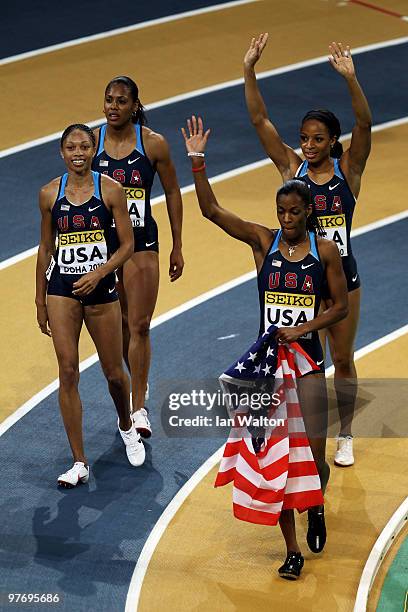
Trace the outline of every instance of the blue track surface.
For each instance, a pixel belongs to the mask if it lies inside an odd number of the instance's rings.
[[[250,281],[170,320],[152,331],[154,356],[150,379],[152,390],[151,402],[154,432],[146,463],[142,468],[134,469],[128,465],[121,441],[115,433],[115,415],[98,365],[91,367],[81,376],[81,394],[85,408],[84,423],[85,444],[92,471],[90,483],[67,492],[56,490],[55,477],[65,470],[71,459],[59,413],[56,392],[41,403],[0,438],[0,454],[8,459],[0,464],[0,508],[2,519],[0,560],[2,591],[63,593],[64,602],[56,609],[79,612],[97,609],[103,612],[119,612],[123,610],[130,579],[141,548],[161,513],[179,489],[193,473],[224,441],[218,438],[208,439],[168,438],[161,430],[159,409],[163,398],[160,394],[168,381],[195,380],[197,390],[202,379],[217,377],[256,337],[258,325],[258,308],[255,281]],[[363,281],[363,301],[361,321],[357,342],[358,348],[401,326],[401,312],[394,306],[408,301],[408,286],[402,283],[408,254],[408,219],[355,238],[353,243]],[[398,257],[394,259],[394,243],[402,245]],[[221,341],[217,337],[238,334],[233,338]],[[374,252],[382,254],[374,264],[372,256]]]
[[[6,57],[82,37],[171,15],[214,5],[221,2],[206,0],[173,0],[169,2],[165,0],[146,1],[122,0],[117,4],[107,0],[88,0],[79,6],[74,3],[62,2],[50,2],[46,0],[37,0],[33,2],[24,0],[20,2],[8,3],[2,9],[2,18],[0,24],[0,58]]]
[[[0,453],[5,459],[0,465],[0,592],[61,592],[63,602],[52,609],[80,612],[118,612],[123,610],[130,579],[144,542],[166,506],[191,475],[224,441],[219,438],[167,438],[160,425],[160,410],[164,389],[179,379],[197,381],[217,376],[255,339],[258,327],[258,308],[255,281],[250,281],[173,319],[152,330],[151,406],[154,435],[147,447],[147,461],[141,469],[130,468],[121,441],[115,432],[116,417],[98,364],[81,375],[81,395],[84,405],[84,438],[92,473],[89,484],[67,492],[56,489],[55,479],[72,461],[59,413],[56,392],[40,404],[0,438]],[[7,5],[7,17],[0,22],[0,57],[175,13],[216,4],[198,0],[147,3],[122,0],[120,10],[105,0],[90,0],[79,7],[65,3],[26,2]],[[212,176],[265,157],[247,117],[242,85],[149,112],[150,125],[169,139],[182,186],[192,181],[179,128],[192,112],[201,113],[212,130],[209,152],[209,171]],[[408,220],[404,220],[352,240],[364,287],[357,349],[407,323],[400,307],[408,302],[408,286],[402,282],[406,275]],[[0,160],[2,199],[0,206],[0,226],[7,229],[0,242],[0,261],[38,243],[39,217],[35,195],[40,186],[64,171],[55,142]],[[345,133],[352,128],[352,114],[345,83],[324,64],[263,80],[260,84],[272,116],[287,143],[297,147],[299,121],[308,108],[326,106],[338,114]],[[375,124],[407,115],[408,101],[407,74],[400,68],[408,63],[408,44],[355,56],[360,79],[371,103]],[[44,606],[23,606],[28,610],[44,610]],[[156,183],[153,195],[160,194],[160,185]],[[227,340],[218,340],[219,336],[235,335]],[[15,609],[1,604],[0,609]]]
[[[148,113],[149,122],[154,129],[164,134],[169,140],[181,185],[191,184],[191,173],[186,157],[180,130],[186,119],[193,112],[202,114],[212,131],[208,154],[209,174],[214,175],[261,159],[265,156],[249,123],[244,101],[243,86],[237,86],[154,110]],[[2,201],[0,209],[0,227],[8,227],[7,235],[3,236],[0,245],[0,261],[36,245],[39,239],[39,216],[36,199],[37,190],[52,178],[65,171],[58,150],[58,142],[53,142],[0,160],[0,174],[2,178]],[[261,86],[272,117],[285,140],[292,146],[298,146],[298,131],[301,118],[308,109],[325,105],[336,113],[341,121],[343,133],[351,131],[353,118],[348,93],[344,81],[335,74],[327,63],[262,80]],[[374,123],[380,123],[406,116],[408,107],[408,91],[407,76],[394,61],[397,55],[401,64],[408,64],[408,43],[355,56],[355,62],[373,112]],[[161,185],[156,180],[152,196],[161,194]],[[384,91],[399,91],[398,96],[384,96]]]

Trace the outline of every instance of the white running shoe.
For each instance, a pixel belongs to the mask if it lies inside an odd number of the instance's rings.
[[[87,466],[82,462],[75,462],[72,468],[67,471],[59,476],[57,481],[60,486],[67,488],[72,488],[80,483],[84,483],[88,482],[89,478],[89,466]]]
[[[353,448],[353,437],[349,435],[345,436],[338,436],[337,441],[337,448],[334,459],[335,464],[343,467],[350,466],[354,464]]]
[[[118,425],[119,432],[122,438],[125,445],[128,459],[131,465],[137,467],[143,465],[145,458],[145,449],[142,441],[133,423],[129,431],[122,431],[119,426],[119,420]]]
[[[152,434],[151,424],[149,420],[147,415],[147,411],[144,407],[132,413],[133,422],[138,433],[144,438],[149,438]]]

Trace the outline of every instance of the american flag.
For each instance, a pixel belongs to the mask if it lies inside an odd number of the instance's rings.
[[[320,480],[306,434],[297,394],[296,378],[319,368],[296,342],[289,345],[278,344],[275,339],[276,327],[272,326],[220,377],[223,393],[230,394],[235,389],[247,388],[266,390],[270,388],[279,395],[280,403],[276,406],[269,406],[266,412],[269,418],[273,417],[279,424],[259,429],[243,423],[243,415],[249,416],[256,420],[259,416],[247,405],[229,405],[230,416],[234,417],[234,423],[227,441],[215,483],[215,488],[233,482],[233,511],[236,518],[248,522],[267,525],[277,525],[282,509],[296,509],[301,512],[309,508],[323,503]]]

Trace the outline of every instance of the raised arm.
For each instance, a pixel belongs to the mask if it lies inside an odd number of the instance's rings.
[[[319,252],[325,267],[325,272],[329,289],[330,301],[330,306],[311,321],[293,328],[287,328],[283,327],[278,330],[276,338],[283,342],[291,342],[295,341],[303,335],[308,333],[329,327],[346,317],[348,313],[348,300],[347,285],[338,249],[335,243],[331,240],[321,239],[319,242]]]
[[[181,196],[175,168],[171,158],[169,146],[165,138],[161,135],[154,132],[149,132],[149,156],[156,161],[156,167],[165,195],[172,236],[173,245],[170,257],[169,274],[171,282],[175,281],[182,275],[184,264],[182,252],[182,227],[183,213]]]
[[[341,43],[333,43],[329,47],[331,55],[329,59],[332,66],[346,81],[350,93],[353,111],[355,118],[355,124],[353,128],[351,141],[349,149],[343,154],[340,165],[347,179],[353,193],[357,198],[360,188],[361,178],[371,147],[371,135],[372,117],[368,102],[360,85],[357,79],[349,45],[344,50]]]
[[[73,284],[74,289],[73,294],[80,296],[84,296],[90,294],[96,287],[100,280],[120,267],[133,254],[134,244],[133,233],[127,206],[125,194],[121,185],[109,177],[102,175],[101,180],[101,185],[103,197],[105,204],[112,212],[119,241],[119,247],[112,256],[105,264],[86,274]]]
[[[46,300],[47,283],[46,272],[55,251],[55,232],[52,227],[51,204],[56,195],[56,188],[51,184],[45,186],[40,190],[39,197],[39,205],[41,216],[41,234],[37,257],[36,268],[36,292],[35,301],[37,313],[37,323],[42,333],[51,336],[51,332],[49,327]]]
[[[251,121],[255,128],[264,149],[267,154],[275,164],[282,177],[283,181],[293,178],[302,160],[291,148],[284,143],[268,115],[266,107],[258,86],[255,71],[255,64],[260,58],[268,40],[268,33],[263,33],[257,39],[253,38],[244,59],[245,98]]]
[[[202,118],[193,116],[187,120],[187,131],[181,128],[184,138],[188,155],[191,160],[197,198],[203,216],[218,226],[231,236],[250,245],[254,251],[261,252],[267,242],[271,240],[271,230],[262,226],[242,219],[233,213],[221,207],[216,198],[209,183],[205,168],[204,154],[210,130],[204,131]]]

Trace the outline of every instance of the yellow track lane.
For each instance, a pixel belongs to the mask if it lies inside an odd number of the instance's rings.
[[[36,327],[33,301],[34,291],[35,258],[31,257],[0,272],[1,285],[8,288],[8,299],[0,304],[0,318],[5,323],[2,333],[2,343],[7,349],[7,367],[3,368],[0,375],[0,420],[4,418],[57,377],[56,364],[51,341],[41,334]],[[158,222],[160,230],[160,261],[162,278],[156,316],[186,301],[253,269],[252,257],[247,246],[234,241],[200,216],[195,195],[191,193],[184,196],[185,217],[184,224],[184,252],[186,263],[185,272],[182,279],[173,284],[167,281],[168,258],[170,251],[170,233],[164,205],[160,204],[154,207],[154,215]],[[380,219],[384,216],[399,212],[406,207],[406,202],[399,194],[398,189],[405,171],[403,153],[408,134],[408,125],[375,134],[373,149],[358,205],[355,227]],[[242,216],[272,226],[276,226],[274,194],[279,185],[279,178],[272,164],[224,181],[215,185],[214,190],[221,204]],[[81,340],[81,359],[85,358],[94,353],[94,346],[85,332]],[[392,141],[393,155],[385,155],[385,149]],[[384,187],[379,185],[387,181],[387,199],[383,200]],[[208,158],[211,171],[211,143]]]
[[[402,378],[408,378],[408,364],[406,358],[408,354],[408,333],[360,359],[357,363],[358,374],[360,378],[381,378],[385,379]]]
[[[402,462],[396,461],[396,457],[404,456],[408,449],[407,440],[389,439],[356,439],[355,444],[356,467],[344,469],[333,467],[326,499],[328,541],[323,555],[315,555],[308,551],[305,541],[306,516],[297,517],[299,541],[305,557],[305,566],[301,580],[295,583],[286,582],[277,576],[277,569],[285,557],[284,543],[278,527],[270,528],[242,523],[232,517],[231,486],[214,491],[213,486],[217,470],[213,469],[191,494],[178,511],[165,532],[152,558],[143,583],[138,612],[147,612],[160,609],[187,611],[221,610],[225,612],[251,612],[256,609],[275,610],[351,612],[359,581],[366,559],[376,539],[393,512],[404,499],[408,485],[408,476]],[[329,458],[334,452],[334,441],[330,441],[328,448]],[[390,480],[398,483],[398,487],[390,487]],[[381,456],[381,471],[377,468]]]
[[[267,29],[272,36],[259,68],[265,70],[326,54],[330,35],[355,47],[407,35],[406,23],[356,5],[340,6],[340,2],[315,0],[304,3],[294,0],[276,3],[267,0],[152,27],[98,41],[76,46],[0,67],[2,79],[7,85],[7,98],[13,101],[13,117],[17,120],[3,124],[1,148],[5,148],[61,130],[70,123],[90,121],[102,116],[102,105],[104,86],[117,73],[133,75],[140,87],[141,99],[144,104],[242,76],[242,60],[251,36]],[[356,28],[355,23],[365,24],[363,28]]]
[[[279,578],[276,572],[286,553],[279,528],[269,528],[241,522],[232,517],[231,487],[213,490],[217,468],[213,469],[195,488],[170,522],[153,555],[143,583],[138,612],[146,612],[163,608],[180,612],[191,610],[203,611],[218,610],[225,612],[251,612],[256,609],[301,611],[308,610],[319,612],[331,610],[351,612],[362,570],[372,546],[394,511],[405,498],[408,485],[408,475],[403,462],[395,459],[407,455],[408,439],[356,438],[354,443],[356,464],[353,468],[332,468],[326,499],[328,541],[323,555],[314,555],[308,551],[305,539],[307,517],[300,515],[297,519],[299,542],[305,556],[305,565],[301,580],[291,584]],[[393,354],[394,376],[407,377],[407,367],[403,360],[397,358],[408,348],[408,334],[358,361],[360,371],[367,376],[386,376],[378,364]],[[328,457],[331,465],[335,448],[334,440],[328,440]],[[390,488],[390,481],[398,484]]]

